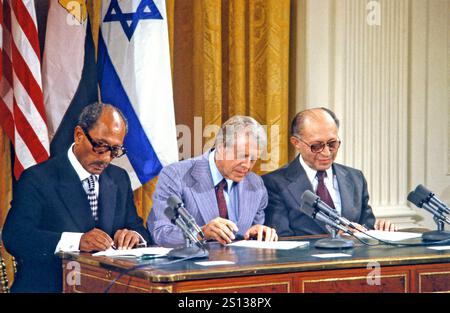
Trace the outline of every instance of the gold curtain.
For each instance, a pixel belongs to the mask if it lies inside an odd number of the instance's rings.
[[[268,170],[275,169],[287,162],[289,96],[289,52],[291,0],[184,0],[174,2],[173,39],[173,69],[174,99],[177,124],[187,125],[192,131],[192,136],[202,136],[195,133],[194,117],[201,117],[203,126],[214,124],[219,126],[227,119],[236,114],[252,116],[262,124],[268,126],[269,144],[269,154],[274,155],[278,151],[278,158],[273,158]],[[279,125],[279,137],[271,130],[271,125]],[[265,173],[257,164],[255,171],[261,174]],[[207,142],[210,138],[206,137],[201,142]],[[194,139],[191,146],[195,146]]]
[[[6,216],[10,206],[10,202],[12,198],[12,177],[10,153],[10,141],[4,132],[2,127],[0,127],[0,200],[0,231],[2,230]],[[10,287],[12,283],[14,275],[14,262],[11,256],[5,250],[2,243],[0,243],[0,292],[6,289],[7,290],[6,282],[8,282]]]

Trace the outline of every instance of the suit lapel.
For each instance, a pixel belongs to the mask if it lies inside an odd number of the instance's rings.
[[[106,171],[100,175],[99,184],[99,218],[98,222],[99,228],[111,235],[113,230],[113,225],[116,207],[117,186],[113,180],[108,175]]]
[[[348,219],[353,221],[358,220],[358,212],[355,207],[354,202],[354,187],[353,183],[347,176],[347,171],[342,167],[337,164],[333,164],[333,169],[335,173],[338,183],[341,200],[341,205],[342,215]]]
[[[86,193],[83,188],[81,183],[79,177],[70,163],[66,155],[65,155],[57,162],[59,165],[58,169],[59,177],[59,182],[56,189],[69,214],[72,218],[74,222],[82,232],[92,229],[95,226],[90,207],[88,202]]]
[[[210,167],[209,169],[208,153],[205,153],[202,158],[197,160],[194,165],[191,172],[192,184],[192,190],[191,195],[195,202],[204,222],[206,223],[215,218],[219,216],[219,211],[211,174]]]
[[[291,195],[297,204],[300,209],[302,203],[301,198],[303,193],[307,190],[314,192],[313,187],[307,176],[306,172],[300,163],[299,159],[295,158],[290,164],[287,171],[286,177],[291,183],[287,187]],[[314,219],[313,220],[320,228],[324,230],[325,233],[329,233],[324,223],[318,221]]]

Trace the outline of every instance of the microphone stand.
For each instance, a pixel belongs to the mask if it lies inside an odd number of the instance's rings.
[[[331,237],[318,240],[315,244],[316,249],[317,248],[328,249],[345,249],[352,248],[354,247],[354,243],[352,240],[343,238],[339,236],[337,231],[335,230],[337,229],[332,228],[331,231]]]
[[[335,222],[330,218],[320,212],[315,212],[313,218],[323,222],[328,226],[331,227],[330,234],[331,232],[331,238],[325,238],[318,240],[315,244],[315,248],[330,249],[342,249],[353,248],[354,244],[352,240],[341,238],[338,234],[337,229],[341,229],[350,234],[349,230],[341,227],[342,226]]]
[[[439,218],[435,215],[434,214],[433,219],[437,226],[437,230],[423,233],[422,236],[423,241],[439,241],[443,240],[450,239],[450,232],[444,230],[444,222]]]
[[[202,240],[197,243],[193,243],[191,239],[183,232],[185,239],[185,244],[184,246],[172,249],[167,255],[167,257],[172,258],[187,258],[191,259],[198,258],[205,258],[209,257],[209,253],[207,249],[206,250],[206,245]]]

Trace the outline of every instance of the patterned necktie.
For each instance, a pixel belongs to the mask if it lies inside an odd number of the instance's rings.
[[[228,219],[228,213],[227,206],[224,194],[224,189],[226,189],[227,185],[226,180],[224,179],[215,187],[217,201],[219,210],[219,215],[221,218]]]
[[[88,184],[87,196],[92,213],[92,215],[94,218],[95,222],[99,221],[98,220],[98,201],[97,196],[95,190],[95,182],[98,178],[94,175],[90,175],[86,180]]]
[[[318,184],[317,188],[316,193],[321,199],[324,202],[329,206],[334,209],[335,209],[335,207],[333,201],[329,192],[324,182],[324,179],[326,175],[326,171],[317,171],[317,172],[316,176],[318,180]]]

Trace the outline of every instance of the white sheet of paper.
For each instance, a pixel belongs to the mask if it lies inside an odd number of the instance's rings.
[[[144,255],[165,255],[171,251],[172,250],[171,248],[157,247],[147,247],[143,248],[139,248],[127,250],[115,250],[111,248],[107,250],[99,252],[93,254],[93,256],[99,256],[116,257],[120,256],[121,257],[140,257]]]
[[[330,253],[326,254],[320,254],[312,255],[313,257],[324,258],[334,258],[345,257],[349,257],[352,255],[341,253]]]
[[[390,241],[400,241],[408,239],[417,238],[421,237],[422,235],[421,233],[401,232],[392,232],[376,230],[369,230],[368,233],[369,234],[374,237],[378,239]],[[361,238],[371,238],[361,233],[356,233],[355,235]]]
[[[211,266],[228,265],[235,264],[235,262],[223,260],[224,261],[207,261],[195,262],[195,264],[203,266]]]
[[[281,241],[269,242],[253,240],[243,240],[241,241],[237,241],[227,245],[230,246],[239,247],[256,248],[269,249],[286,250],[295,248],[300,247],[305,247],[309,245],[309,241]]]
[[[428,249],[437,250],[450,250],[450,246],[436,246],[432,247],[428,247]]]

